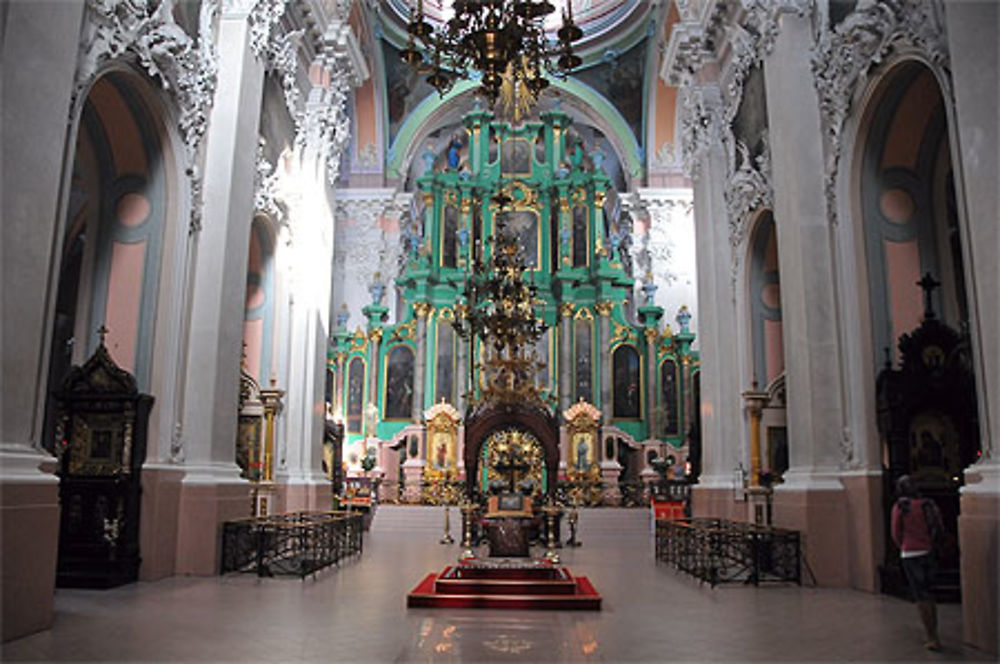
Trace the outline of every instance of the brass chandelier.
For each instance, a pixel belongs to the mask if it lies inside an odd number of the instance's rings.
[[[419,73],[427,75],[427,82],[442,95],[448,92],[458,79],[472,79],[474,71],[480,74],[481,93],[491,105],[496,104],[505,76],[512,76],[536,97],[549,85],[545,73],[564,77],[583,62],[573,51],[572,44],[583,36],[583,31],[573,22],[571,0],[562,16],[563,22],[553,41],[545,34],[544,21],[556,8],[546,0],[453,0],[454,16],[436,31],[425,19],[422,0],[417,0],[416,6],[412,7],[407,30],[409,37],[407,47],[401,54],[402,59]]]

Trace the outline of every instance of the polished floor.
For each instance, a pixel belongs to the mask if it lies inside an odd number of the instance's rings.
[[[894,661],[989,660],[985,655],[962,646],[960,605],[940,606],[943,653],[925,652],[914,606],[898,599],[852,591],[791,586],[709,588],[654,561],[647,512],[640,510],[593,510],[582,513],[580,524],[581,549],[562,549],[563,562],[575,572],[588,576],[605,599],[601,612],[406,609],[405,595],[427,572],[441,569],[455,558],[459,546],[438,544],[443,518],[440,508],[383,508],[379,511],[361,557],[305,581],[294,578],[259,579],[248,574],[211,578],[178,577],[105,591],[57,590],[53,629],[3,645],[0,659],[48,661],[377,662],[441,662]]]

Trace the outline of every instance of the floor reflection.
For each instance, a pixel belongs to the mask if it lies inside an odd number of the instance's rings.
[[[576,662],[602,659],[598,639],[590,620],[565,612],[519,612],[515,615],[498,617],[495,611],[457,616],[452,612],[447,616],[425,618],[421,623],[413,659],[423,661],[447,662],[454,661],[519,661]]]

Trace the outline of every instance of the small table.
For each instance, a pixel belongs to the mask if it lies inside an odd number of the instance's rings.
[[[531,554],[529,550],[530,540],[529,533],[532,521],[531,517],[524,517],[503,516],[501,517],[488,517],[485,521],[485,530],[490,549],[490,557],[527,557]]]

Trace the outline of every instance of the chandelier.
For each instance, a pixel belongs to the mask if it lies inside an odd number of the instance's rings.
[[[407,47],[401,54],[402,59],[419,73],[427,75],[427,82],[442,95],[448,92],[457,80],[473,78],[473,72],[479,72],[482,94],[491,105],[496,103],[505,76],[512,77],[536,97],[549,85],[545,72],[563,78],[583,62],[573,51],[572,44],[583,36],[583,32],[573,21],[571,0],[562,16],[563,23],[554,40],[546,36],[543,20],[556,9],[548,0],[453,0],[454,16],[436,31],[425,19],[422,0],[417,0],[416,6],[411,8],[407,30],[409,37]]]
[[[483,260],[477,243],[470,271],[457,310],[458,315],[453,324],[458,335],[469,340],[478,338],[485,344],[480,386],[483,401],[517,403],[542,402],[534,377],[541,366],[535,356],[535,344],[548,327],[539,317],[537,309],[542,303],[537,296],[537,287],[523,276],[527,269],[525,254],[517,235],[504,222],[503,212],[512,199],[502,189],[490,199],[500,210],[497,226],[492,237],[487,240],[492,250],[487,261]]]
[[[492,345],[496,352],[517,355],[521,350],[534,344],[548,327],[537,318],[536,308],[539,303],[536,286],[523,278],[526,269],[524,252],[516,235],[500,222],[493,237],[489,239],[493,249],[488,261],[484,263],[480,256],[475,257],[463,293],[461,311],[463,315],[454,323],[459,335],[468,338],[475,336]]]

